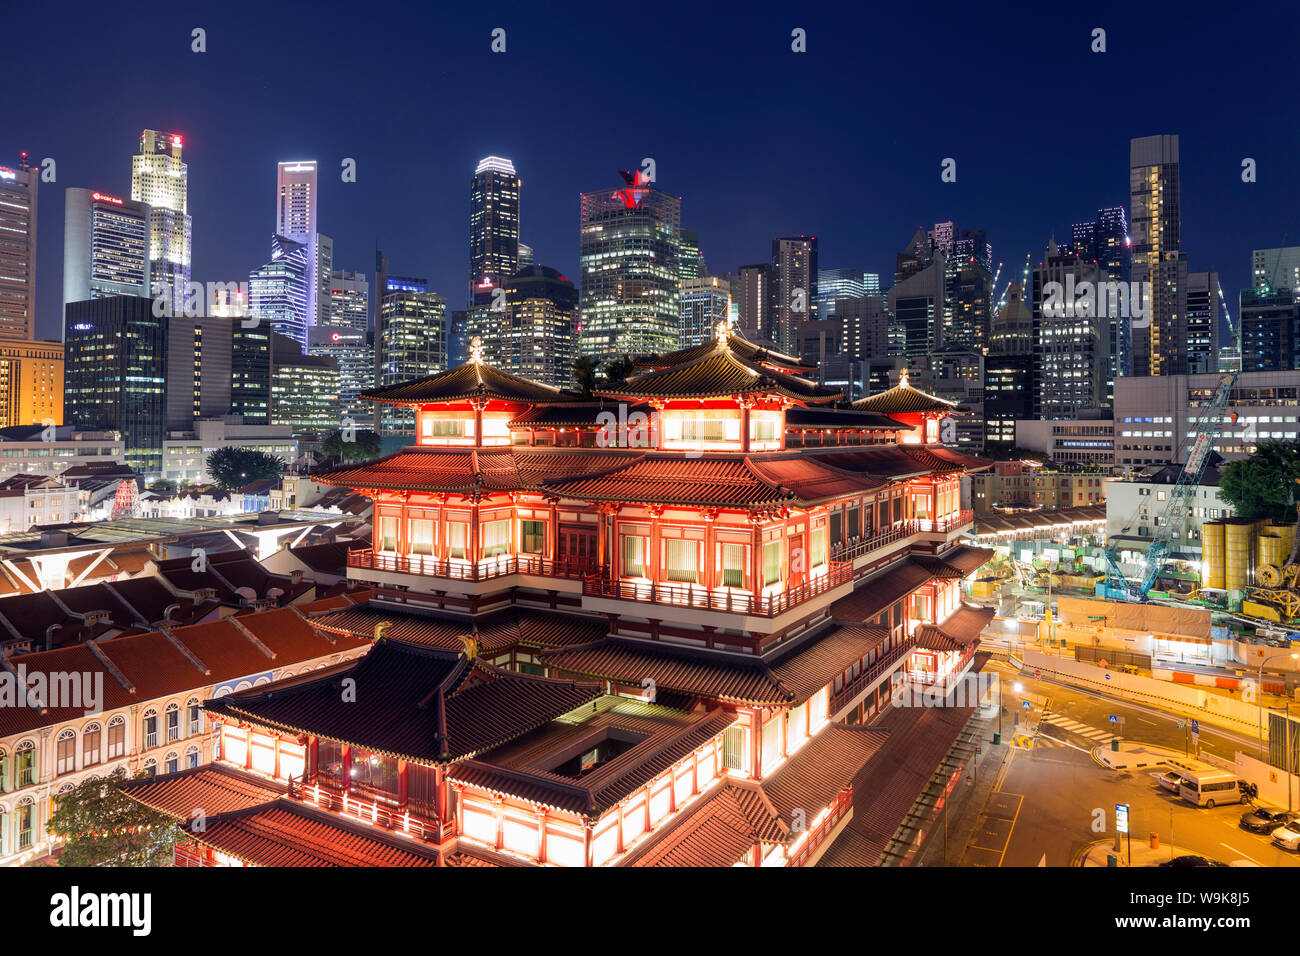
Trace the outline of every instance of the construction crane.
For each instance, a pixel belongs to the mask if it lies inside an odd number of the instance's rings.
[[[1145,603],[1172,550],[1174,539],[1179,535],[1192,511],[1195,496],[1207,466],[1214,441],[1221,429],[1225,417],[1222,413],[1240,373],[1238,369],[1223,373],[1213,399],[1197,419],[1194,436],[1187,447],[1186,460],[1163,512],[1155,519],[1156,533],[1147,553],[1141,577],[1135,588],[1120,569],[1117,557],[1118,542],[1110,541],[1105,551],[1106,566],[1104,581],[1097,583],[1098,596]],[[1135,515],[1123,530],[1128,531],[1137,521],[1139,516]]]

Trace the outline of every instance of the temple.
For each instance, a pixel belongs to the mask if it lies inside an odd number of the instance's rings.
[[[484,364],[477,350],[457,369],[363,396],[414,409],[417,443],[386,457],[313,477],[374,499],[373,547],[348,554],[349,581],[374,589],[369,602],[311,615],[313,628],[374,642],[363,658],[206,702],[206,713],[222,730],[215,764],[127,785],[130,796],[179,820],[190,832],[176,852],[177,865],[813,865],[826,859],[870,865],[900,859],[917,836],[912,807],[961,729],[961,722],[898,707],[900,688],[947,694],[983,663],[978,639],[994,613],[962,602],[962,585],[992,554],[968,544],[974,516],[962,506],[962,475],[988,465],[939,445],[944,420],[963,410],[901,383],[846,408],[839,392],[813,384],[802,361],[755,345],[722,326],[712,340],[675,353],[641,358],[634,373],[584,396],[521,379]],[[908,769],[905,784],[888,784],[880,761]]]

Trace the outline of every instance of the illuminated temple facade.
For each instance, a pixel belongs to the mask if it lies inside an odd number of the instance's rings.
[[[810,865],[836,854],[851,863],[897,862],[909,838],[898,827],[916,797],[873,797],[882,768],[924,759],[920,780],[928,778],[961,726],[890,705],[891,687],[948,689],[982,663],[977,643],[993,612],[963,604],[960,586],[991,554],[963,543],[973,515],[962,507],[961,475],[987,465],[937,444],[941,422],[961,410],[906,383],[844,408],[838,392],[809,382],[811,367],[720,329],[715,339],[676,353],[645,358],[633,374],[586,397],[508,375],[473,357],[451,371],[363,396],[415,410],[416,444],[384,458],[314,476],[318,482],[355,489],[375,500],[372,547],[349,556],[349,580],[374,589],[368,603],[311,616],[319,631],[373,640],[363,658],[205,703],[221,730],[218,760],[209,766],[127,785],[134,799],[183,821],[190,835],[176,850],[177,865]]]

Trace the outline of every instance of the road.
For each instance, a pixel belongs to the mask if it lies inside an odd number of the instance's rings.
[[[955,810],[950,831],[962,833],[965,844],[958,866],[1068,866],[1088,844],[1114,837],[1116,803],[1129,804],[1131,834],[1135,843],[1156,832],[1162,848],[1173,844],[1214,859],[1266,866],[1299,866],[1300,856],[1273,846],[1267,836],[1247,833],[1236,825],[1245,807],[1235,805],[1197,809],[1160,788],[1151,770],[1113,771],[1098,764],[1090,754],[1114,728],[1107,716],[1124,715],[1126,736],[1135,741],[1182,749],[1186,733],[1176,728],[1178,717],[1137,705],[1116,703],[1079,690],[1034,679],[1002,665],[990,666],[1003,679],[1009,715],[1021,699],[1050,698],[1048,718],[1041,720],[1036,706],[1030,713],[1038,734],[1017,736],[1009,718],[1004,718],[1004,740],[1011,742],[994,749],[1002,753],[1001,766],[986,760],[980,773],[997,773],[991,791]],[[1231,761],[1235,749],[1253,749],[1254,741],[1229,732],[1206,729],[1201,735],[1201,748]],[[1018,697],[1012,689],[1018,681],[1024,692]],[[943,865],[930,854],[926,865]],[[997,718],[993,718],[989,733],[997,729]]]

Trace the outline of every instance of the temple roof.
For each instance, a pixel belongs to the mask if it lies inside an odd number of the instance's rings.
[[[728,335],[727,347],[734,355],[748,362],[788,373],[815,372],[818,366],[764,345],[751,342],[733,329]],[[702,342],[673,352],[636,357],[637,367],[649,369],[664,369],[685,364],[709,354],[718,348],[717,338],[711,337]]]
[[[787,409],[785,417],[787,430],[837,430],[902,431],[913,430],[914,426],[896,420],[884,414],[868,411],[841,408],[796,406]]]
[[[375,603],[330,612],[310,618],[311,624],[327,632],[372,638],[378,624],[385,622],[391,625],[386,632],[388,639],[429,647],[458,651],[462,648],[461,635],[473,632],[483,653],[492,656],[515,647],[546,648],[588,643],[604,636],[608,631],[608,622],[605,618],[521,607],[511,607],[472,619],[448,613],[424,614]]]
[[[546,481],[546,489],[565,497],[597,501],[626,501],[703,506],[749,507],[782,503],[810,504],[878,486],[871,477],[832,467],[805,454],[792,453],[779,456],[714,455],[709,457],[685,458],[679,453],[650,453],[601,473]]]
[[[211,713],[264,727],[309,734],[355,745],[394,757],[426,763],[445,763],[472,755],[512,739],[601,696],[601,686],[548,679],[497,668],[474,658],[382,638],[358,661],[204,702]]]
[[[407,404],[441,403],[478,399],[492,399],[529,404],[544,402],[553,403],[574,399],[574,394],[503,371],[485,363],[471,359],[459,366],[429,377],[360,393],[360,398],[381,403],[402,405]]]
[[[851,403],[851,408],[861,411],[867,411],[890,415],[898,413],[939,412],[950,414],[961,411],[958,404],[922,391],[911,386],[905,370],[898,385],[886,390]]]
[[[457,763],[446,771],[448,780],[528,800],[546,806],[595,818],[722,733],[737,720],[736,714],[720,709],[694,715],[655,703],[607,695],[571,719],[552,721],[525,736],[481,756]],[[590,746],[593,736],[611,734],[634,742],[629,748],[578,777],[557,769],[568,761],[556,759],[577,745]]]
[[[728,867],[742,860],[755,844],[784,844],[790,834],[764,794],[757,787],[728,783],[688,809],[685,816],[663,834],[656,834],[635,848],[626,860],[626,865],[646,867]]]
[[[882,480],[891,481],[933,474],[945,474],[962,470],[961,466],[935,454],[926,445],[851,445],[804,449],[802,456],[806,459],[812,459],[844,471],[869,475]]]
[[[724,343],[714,341],[689,360],[669,367],[653,369],[631,377],[616,387],[599,390],[598,394],[610,397],[649,400],[663,400],[776,394],[800,402],[820,404],[836,400],[842,393],[775,369],[743,356],[732,344],[745,341],[733,335]]]
[[[916,647],[923,649],[938,651],[959,651],[978,641],[981,633],[995,615],[995,609],[963,604],[940,624],[921,624],[915,632]]]
[[[839,625],[823,631],[821,635],[761,660],[753,657],[614,638],[541,652],[538,657],[547,667],[584,677],[638,686],[648,677],[658,691],[732,703],[770,706],[802,702],[826,686],[888,638],[884,628]]]
[[[164,775],[128,781],[120,787],[124,793],[148,808],[184,822],[200,814],[208,816],[251,809],[277,800],[287,792],[286,786],[239,772],[222,764],[209,764]]]

